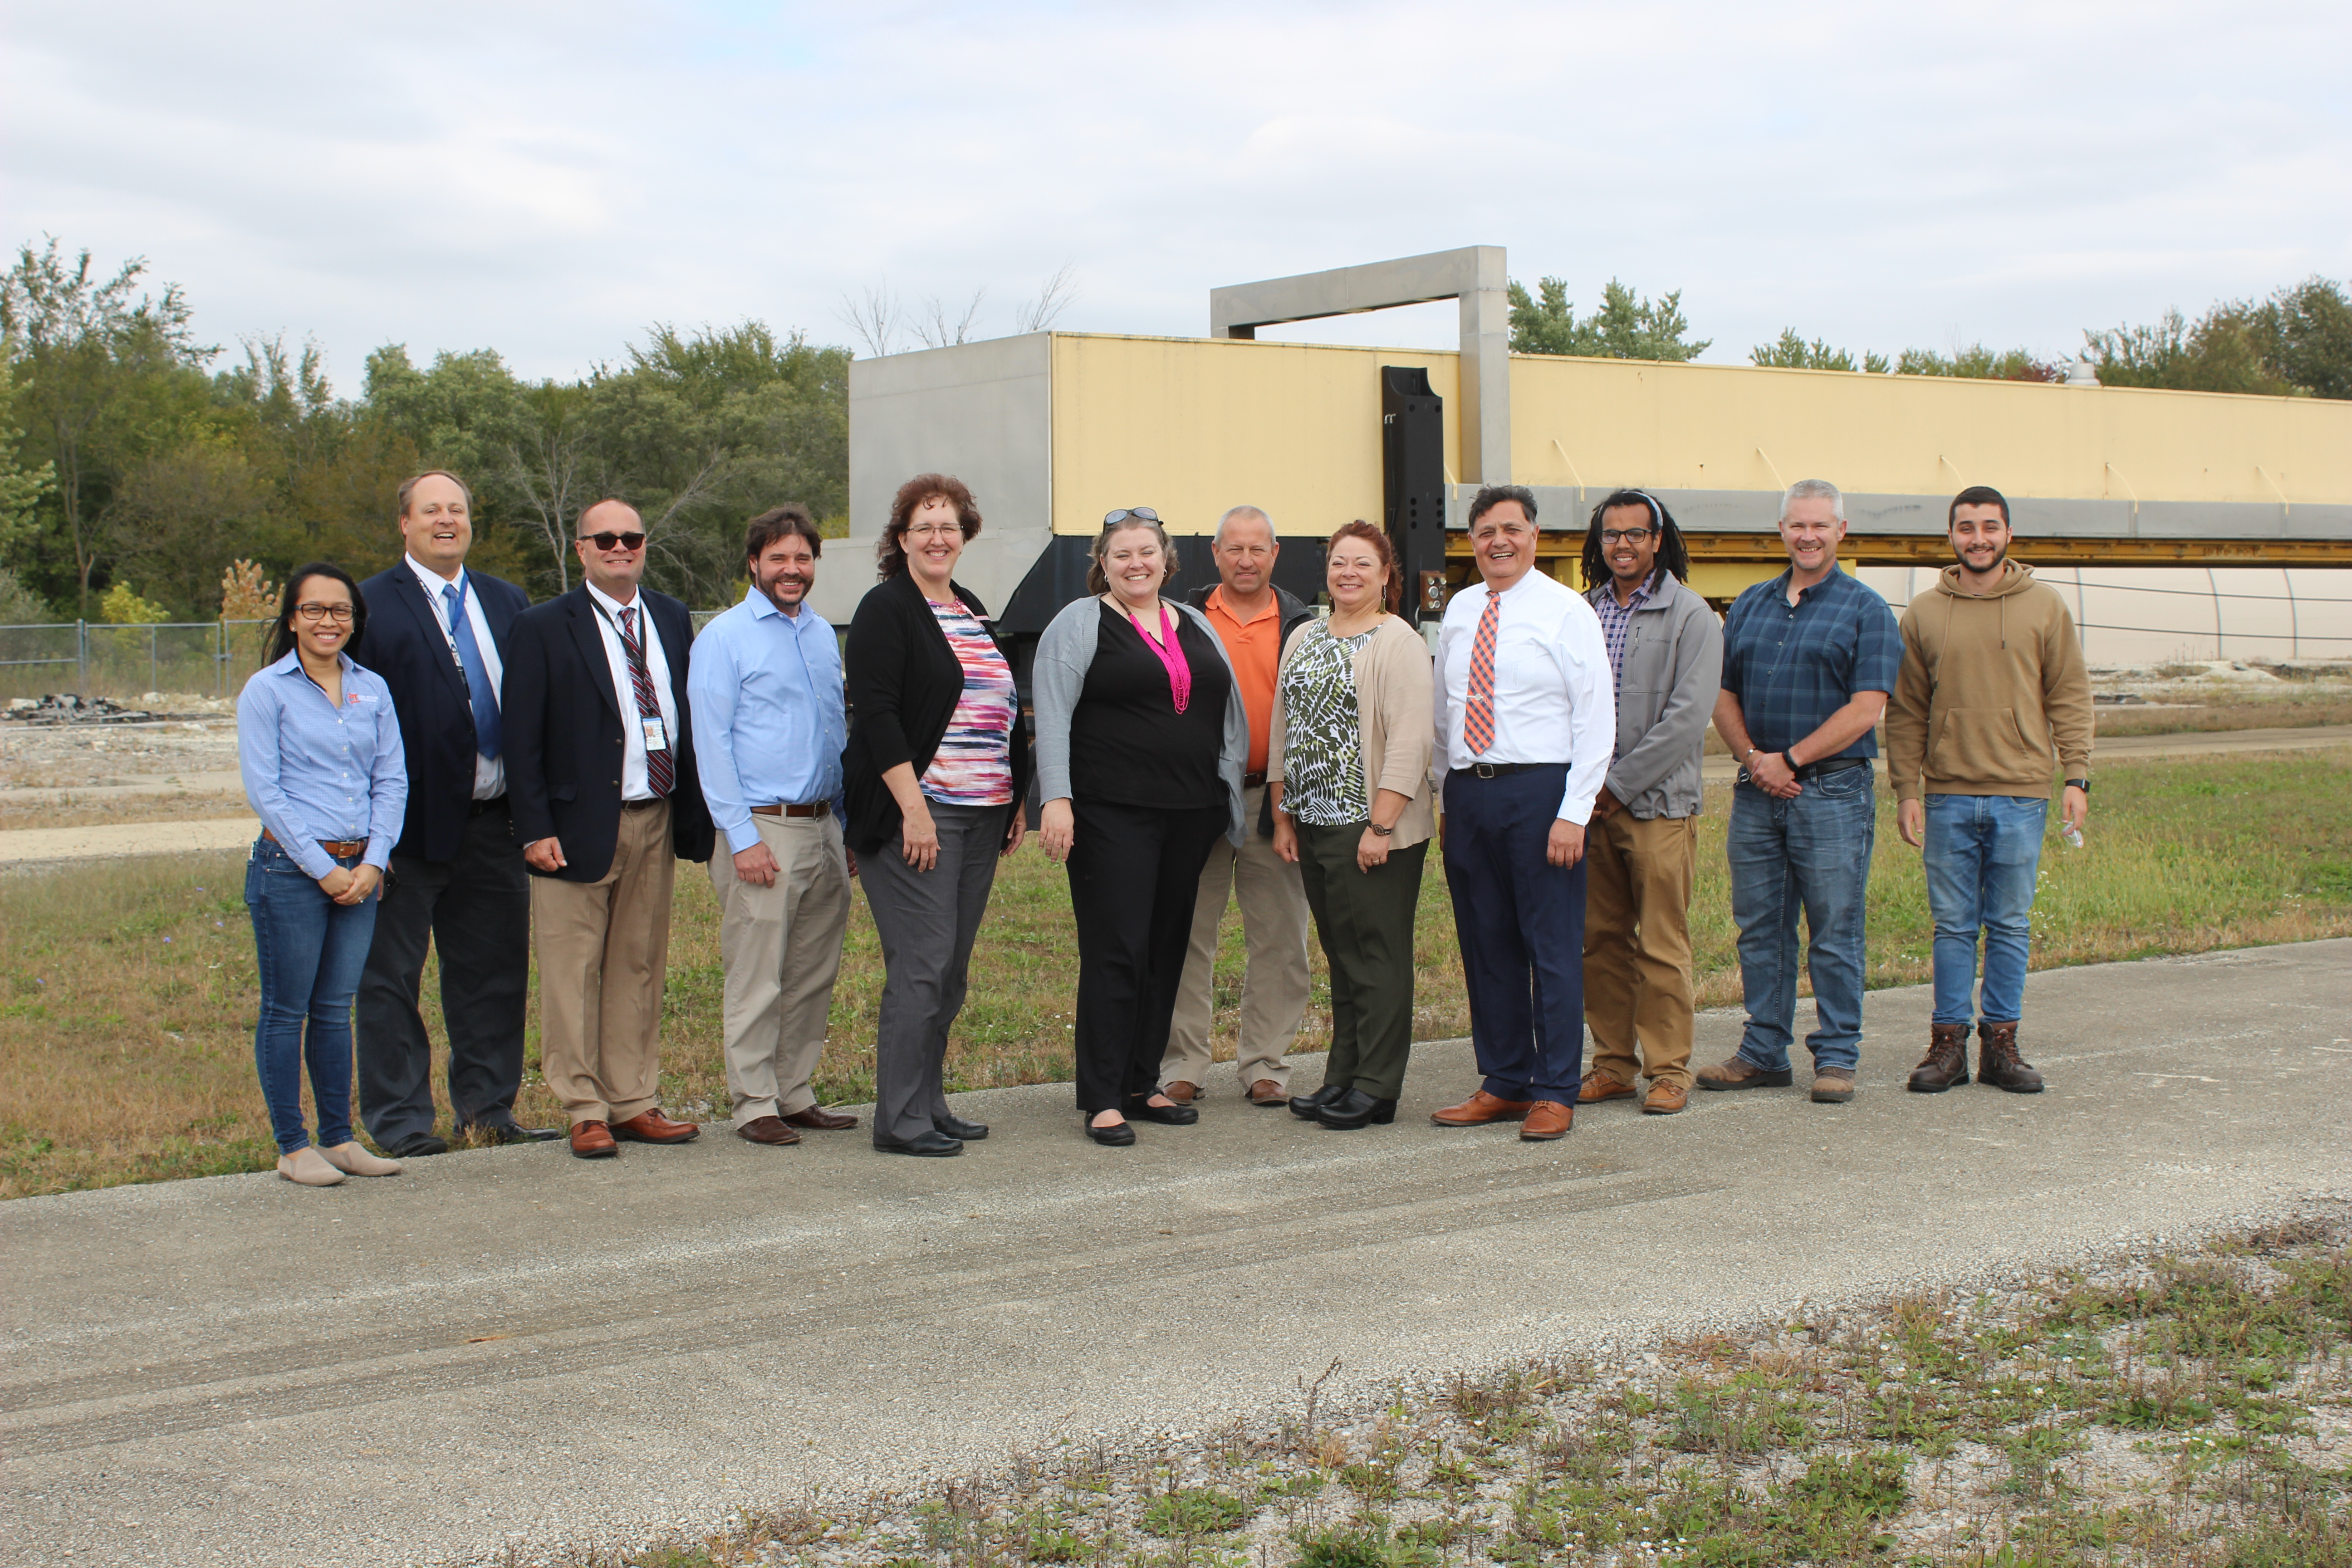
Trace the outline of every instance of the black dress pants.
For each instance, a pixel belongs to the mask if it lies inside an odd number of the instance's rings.
[[[1199,881],[1212,847],[1230,821],[1225,803],[1172,810],[1072,798],[1074,839],[1067,865],[1080,959],[1074,1033],[1077,1109],[1088,1114],[1124,1108],[1130,1100],[1154,1093],[1188,952]]]
[[[530,966],[530,900],[528,873],[502,798],[469,818],[457,858],[445,863],[394,857],[393,890],[379,907],[373,937],[356,997],[356,1058],[362,1124],[380,1147],[389,1150],[436,1130],[429,1041],[420,1011],[421,984],[429,942],[439,953],[442,1013],[449,1047],[447,1091],[456,1129],[509,1125],[524,1065],[524,1032]]]

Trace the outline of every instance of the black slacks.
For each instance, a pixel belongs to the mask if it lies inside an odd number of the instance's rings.
[[[1132,806],[1073,798],[1074,839],[1067,865],[1080,959],[1074,1035],[1077,1109],[1088,1113],[1124,1109],[1129,1100],[1154,1093],[1187,956],[1198,884],[1212,846],[1228,826],[1228,807],[1223,803],[1184,810]]]
[[[445,863],[394,857],[394,889],[382,903],[356,1000],[357,1078],[363,1126],[387,1151],[436,1130],[430,1044],[420,1011],[422,977],[429,942],[440,955],[440,1002],[449,1046],[447,1092],[457,1130],[510,1123],[524,1064],[524,1032],[530,965],[530,899],[527,869],[503,798],[469,818],[457,858]]]
[[[1368,823],[1329,826],[1297,823],[1305,891],[1328,962],[1333,1026],[1324,1083],[1359,1089],[1376,1099],[1397,1100],[1406,1075],[1414,1018],[1414,926],[1428,842],[1391,850],[1386,861],[1367,872],[1360,869],[1355,857]]]

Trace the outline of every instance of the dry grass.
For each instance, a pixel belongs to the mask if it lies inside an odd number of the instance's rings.
[[[265,1167],[274,1155],[250,1060],[256,980],[238,856],[205,856],[0,877],[0,1196]],[[2352,747],[2304,752],[2122,763],[2102,769],[2086,850],[2050,845],[2035,916],[2037,967],[2352,934]],[[950,1087],[968,1089],[1067,1079],[1075,961],[1064,875],[1028,847],[1005,865],[976,952],[971,998],[950,1043]],[[674,1114],[724,1116],[716,910],[707,877],[697,868],[679,878],[667,1011],[663,1096]],[[1897,840],[1884,799],[1870,898],[1872,985],[1904,985],[1930,978],[1930,931],[1918,856]],[[862,910],[854,917],[818,1090],[828,1102],[871,1098],[874,1026],[883,975],[873,928]],[[1723,852],[1724,801],[1718,791],[1702,826],[1693,935],[1701,1005],[1734,1005],[1739,994]],[[1433,864],[1424,883],[1418,935],[1418,1038],[1456,1037],[1467,1027],[1444,881]],[[1230,1059],[1232,1015],[1242,974],[1237,916],[1231,915],[1216,981],[1226,1030],[1217,1054]],[[1320,954],[1303,1048],[1318,1049],[1328,1023]],[[534,1076],[519,1108],[526,1119],[556,1125],[562,1115]]]
[[[124,825],[144,822],[166,823],[250,817],[252,813],[243,795],[233,792],[114,792],[104,794],[65,791],[40,800],[0,800],[0,831]]]
[[[2331,689],[2256,699],[2226,696],[2195,706],[2134,707],[2102,707],[2095,715],[2096,734],[2110,737],[2352,724],[2352,694],[2336,685]]]

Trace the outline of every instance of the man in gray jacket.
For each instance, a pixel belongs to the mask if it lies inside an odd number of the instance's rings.
[[[1596,802],[1587,840],[1588,901],[1583,949],[1585,1007],[1594,1047],[1578,1096],[1580,1105],[1636,1096],[1635,1079],[1645,1072],[1651,1083],[1641,1109],[1657,1116],[1683,1110],[1691,1084],[1694,1008],[1688,911],[1692,898],[1703,742],[1720,680],[1722,634],[1718,617],[1687,584],[1687,550],[1669,512],[1645,491],[1619,489],[1593,510],[1581,559],[1588,599],[1600,618],[1615,679],[1617,731],[1613,760]]]

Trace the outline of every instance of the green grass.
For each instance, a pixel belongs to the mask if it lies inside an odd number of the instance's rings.
[[[275,1157],[250,1060],[256,976],[238,857],[217,856],[89,866],[0,878],[0,1196],[266,1168]],[[2352,934],[2352,747],[2322,751],[2126,763],[2100,770],[2086,849],[2047,840],[2034,919],[2034,968]],[[1068,1079],[1076,961],[1066,879],[1033,846],[1004,862],[975,952],[971,997],[950,1042],[949,1086],[959,1090]],[[679,868],[666,1011],[662,1094],[674,1115],[726,1116],[716,903],[703,868]],[[1869,897],[1870,984],[1884,987],[1929,979],[1931,933],[1918,856],[1895,835],[1892,798],[1883,798]],[[874,1034],[883,976],[876,937],[861,901],[853,917],[817,1091],[828,1102],[871,1099]],[[1739,991],[1723,849],[1726,794],[1716,790],[1701,824],[1692,925],[1700,1005],[1735,1005]],[[1417,923],[1416,1037],[1458,1037],[1468,1028],[1444,879],[1433,855]],[[1238,914],[1229,911],[1217,973],[1221,1056],[1229,1059],[1243,971]],[[1329,1022],[1320,952],[1300,1050],[1321,1049]],[[525,1118],[556,1125],[562,1114],[533,1074],[519,1108]],[[536,1063],[536,1006],[527,1049]]]

